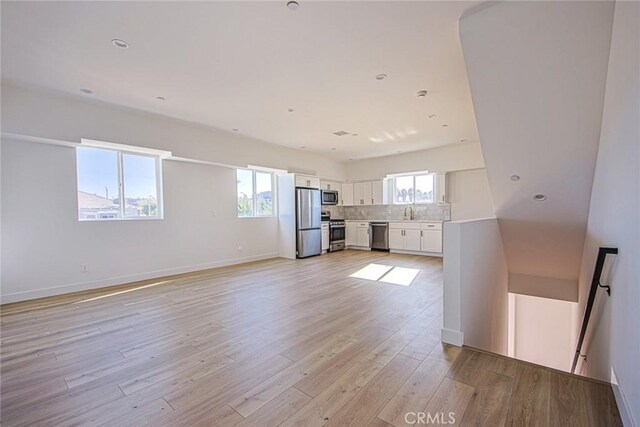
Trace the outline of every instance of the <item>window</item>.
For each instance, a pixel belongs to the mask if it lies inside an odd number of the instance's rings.
[[[89,147],[78,147],[76,152],[77,160],[78,209],[79,220],[100,220],[161,218],[160,159],[156,156],[128,152],[117,150]]]
[[[273,173],[263,172],[247,169],[237,169],[237,201],[238,217],[265,217],[274,215],[273,178]]]
[[[407,204],[434,203],[435,195],[434,174],[418,174],[414,175],[410,175],[398,176],[394,178],[394,204]]]

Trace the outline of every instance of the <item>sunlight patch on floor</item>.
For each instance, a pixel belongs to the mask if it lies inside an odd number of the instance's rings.
[[[357,278],[404,286],[409,286],[413,281],[420,271],[419,269],[407,268],[371,263],[352,274],[349,277]]]
[[[150,284],[141,286],[134,288],[116,292],[99,296],[78,301],[74,302],[74,304],[79,304],[97,300],[118,295],[127,293],[142,289],[143,289],[159,285],[170,281],[161,281],[154,283]]]
[[[371,263],[354,273],[349,276],[350,277],[358,278],[376,281],[384,275],[393,268],[393,266],[377,264]]]
[[[383,277],[378,281],[404,286],[409,286],[415,278],[420,271],[419,269],[407,268],[399,267],[395,267]]]

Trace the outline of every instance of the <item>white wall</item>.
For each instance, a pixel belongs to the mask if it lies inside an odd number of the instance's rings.
[[[383,178],[389,174],[426,170],[438,172],[447,172],[447,185],[448,199],[451,204],[451,220],[460,220],[493,217],[494,213],[490,190],[480,147],[478,143],[464,143],[457,145],[453,145],[377,158],[366,159],[347,163],[346,173],[348,181],[354,181]]]
[[[462,344],[502,354],[507,354],[508,334],[508,270],[498,223],[495,218],[474,220],[446,222],[444,232],[444,305],[442,340],[457,345]]]
[[[1,295],[3,303],[122,283],[129,281],[274,256],[278,255],[278,223],[276,218],[237,219],[236,210],[236,177],[233,169],[167,160],[163,162],[164,206],[165,218],[161,220],[98,222],[78,222],[75,153],[73,148],[21,141],[3,136],[1,144]],[[4,132],[79,142],[81,137],[169,150],[176,156],[240,165],[254,164],[282,168],[292,167],[339,179],[343,178],[343,164],[314,155],[269,144],[221,131],[148,114],[46,93],[7,86],[2,86],[2,126]],[[80,271],[81,264],[88,264],[89,272]]]
[[[81,98],[2,84],[1,90],[2,118],[2,132],[77,142],[84,138],[172,151],[174,156],[244,166],[250,164],[315,174],[325,178],[342,179],[346,176],[344,164],[309,152],[284,147],[245,137],[240,134],[131,109],[93,101],[88,98]]]
[[[576,317],[577,303],[525,295],[514,294],[510,308],[513,312],[514,320],[512,334],[514,341],[514,350],[513,357],[560,370],[569,371],[575,349],[573,345],[574,341],[574,328]]]
[[[483,168],[484,166],[480,145],[476,143],[462,143],[457,145],[451,145],[430,149],[381,157],[352,161],[348,163],[347,172],[347,180],[352,181],[383,178],[388,174],[426,170],[437,172],[443,172],[472,169]]]
[[[619,251],[605,280],[612,286],[610,298],[599,290],[600,310],[593,314],[593,335],[589,336],[586,346],[587,362],[584,372],[589,376],[613,382],[612,371],[616,376],[619,387],[614,387],[619,406],[628,408],[627,417],[635,419],[635,425],[640,425],[640,370],[638,366],[640,355],[640,124],[640,4],[636,2],[616,2],[602,126],[590,206],[586,242],[584,248],[580,278],[580,316],[583,313],[593,272],[598,246],[616,246]]]
[[[447,174],[447,196],[448,200],[451,205],[451,221],[492,217],[495,217],[487,175],[485,169],[473,169],[470,170],[451,172]]]
[[[163,161],[164,202],[165,218],[161,220],[82,222],[77,221],[77,206],[75,152],[73,148],[3,140],[1,144],[2,158],[2,301],[7,302],[126,282],[138,279],[212,267],[240,261],[278,256],[277,218],[237,219],[235,192],[235,170],[174,161]],[[88,265],[89,272],[80,272],[81,263]]]

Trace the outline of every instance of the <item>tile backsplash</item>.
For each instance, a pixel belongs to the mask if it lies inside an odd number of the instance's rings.
[[[451,217],[451,206],[447,203],[435,203],[437,204],[415,205],[387,205],[365,206],[323,206],[322,209],[330,211],[332,218],[343,218],[346,220],[400,220],[404,219],[404,211],[407,206],[413,206],[415,220],[427,220],[448,221]],[[409,214],[407,209],[407,215]]]

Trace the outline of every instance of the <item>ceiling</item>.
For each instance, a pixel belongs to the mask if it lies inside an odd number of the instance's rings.
[[[613,17],[614,2],[502,2],[461,19],[460,28],[463,50],[467,65],[483,153],[496,215],[498,219],[510,273],[510,289],[517,285],[515,281],[532,282],[530,276],[559,279],[556,283],[561,285],[571,281],[576,295],[601,127]],[[546,196],[546,201],[533,200],[537,194]]]
[[[478,142],[474,113],[458,33],[458,18],[479,2],[315,2],[300,0],[300,9],[291,12],[284,1],[259,2],[2,2],[2,79],[8,82],[50,89],[229,130],[272,143],[308,150],[342,161],[387,155],[464,142]],[[130,45],[127,50],[112,46],[111,39],[123,39]],[[416,95],[421,89],[429,92],[423,99]],[[382,81],[375,78],[381,72],[389,76]],[[93,94],[80,93],[81,88],[91,89]],[[338,131],[348,132],[343,137],[332,134]]]

